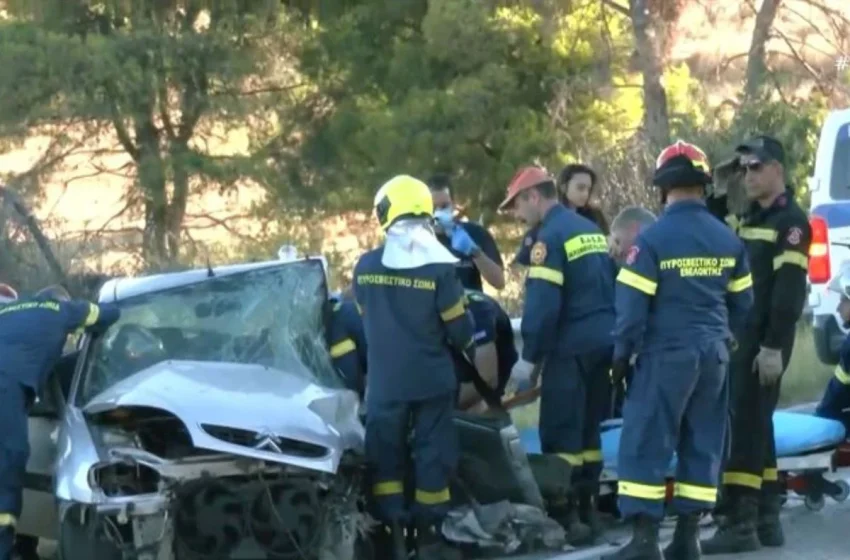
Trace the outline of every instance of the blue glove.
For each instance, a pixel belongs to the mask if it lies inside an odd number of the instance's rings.
[[[453,232],[451,238],[451,243],[452,249],[460,253],[465,256],[470,256],[478,247],[463,227],[456,227]]]
[[[455,228],[455,224],[452,211],[450,210],[441,209],[434,212],[434,217],[436,222],[445,233],[447,236],[451,237]]]

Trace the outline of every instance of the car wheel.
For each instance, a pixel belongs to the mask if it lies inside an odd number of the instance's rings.
[[[80,506],[73,506],[65,514],[60,523],[57,551],[59,560],[73,560],[84,558],[103,560],[122,560],[123,555],[119,548],[106,537],[101,526],[94,516],[89,514],[83,515]]]

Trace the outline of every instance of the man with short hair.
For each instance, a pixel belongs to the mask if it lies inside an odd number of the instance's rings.
[[[540,439],[543,453],[557,456],[572,467],[572,482],[578,499],[567,497],[555,514],[566,528],[571,544],[585,544],[593,539],[596,526],[595,507],[602,465],[600,421],[608,404],[608,373],[611,363],[614,316],[614,279],[605,236],[596,224],[559,204],[555,180],[541,167],[527,167],[520,170],[511,181],[500,210],[508,209],[531,229],[539,228],[529,254],[530,264],[525,285],[525,301],[522,317],[523,358],[541,372]]]
[[[656,222],[656,216],[644,207],[630,206],[623,209],[615,218],[611,225],[610,250],[611,256],[619,267],[623,264],[628,253],[639,233]]]
[[[767,136],[758,136],[737,147],[739,173],[744,174],[744,184],[750,203],[749,209],[738,221],[737,233],[746,246],[752,271],[755,302],[742,333],[736,333],[738,345],[731,362],[732,412],[731,452],[723,477],[723,497],[720,509],[724,515],[715,536],[703,543],[703,554],[734,554],[755,550],[761,546],[780,547],[785,543],[779,516],[781,500],[772,417],[779,398],[781,378],[789,362],[794,343],[797,322],[801,316],[807,295],[807,268],[811,232],[806,213],[798,206],[786,181],[784,148],[778,140]]]
[[[489,284],[498,290],[504,289],[506,283],[502,258],[496,242],[488,230],[479,224],[471,221],[460,221],[456,219],[454,205],[451,192],[451,184],[448,175],[436,174],[426,182],[431,190],[434,206],[434,213],[438,238],[459,260],[457,267],[458,276],[464,288],[479,291],[483,290],[482,277]]]

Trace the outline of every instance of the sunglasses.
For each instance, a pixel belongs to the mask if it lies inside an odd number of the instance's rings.
[[[746,163],[741,163],[740,166],[742,171],[747,172],[758,172],[764,168],[764,164],[761,162],[748,162]]]

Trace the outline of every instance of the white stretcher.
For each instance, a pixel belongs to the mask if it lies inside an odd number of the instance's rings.
[[[829,495],[838,501],[844,501],[850,492],[850,488],[843,480],[836,483],[823,480],[822,475],[835,470],[835,457],[838,446],[844,442],[846,437],[845,429],[842,423],[799,412],[776,411],[773,418],[779,472],[794,477],[810,474],[815,476],[810,481],[811,492],[794,489],[796,493],[805,496],[807,506],[811,509],[820,509],[823,505],[823,494]],[[602,447],[604,466],[601,478],[604,493],[613,491],[617,477],[617,461],[622,419],[603,422]],[[539,432],[536,428],[520,430],[520,437],[527,454],[540,454]],[[675,455],[670,466],[670,476],[674,476],[676,461]]]

